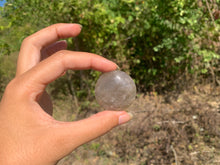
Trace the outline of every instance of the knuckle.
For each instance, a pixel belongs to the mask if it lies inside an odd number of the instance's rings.
[[[58,58],[63,57],[67,54],[67,52],[69,51],[65,50],[60,50],[55,54],[58,54],[56,55],[60,57]]]
[[[29,36],[25,38],[22,42],[22,46],[25,45],[30,44],[32,39],[32,36]]]
[[[16,77],[10,81],[7,85],[5,89],[5,90],[4,94],[11,97],[12,96],[14,97],[12,98],[19,97],[23,97],[26,91],[25,86],[27,86],[27,84],[23,83],[22,82],[18,77]]]
[[[64,23],[57,23],[50,26],[54,27],[58,27],[64,25]]]
[[[59,61],[64,64],[67,56],[68,55],[68,51],[66,50],[61,50],[59,51],[58,51],[54,57]]]
[[[17,90],[16,91],[17,86],[17,82],[16,78],[15,78],[11,80],[7,85],[5,89],[5,94],[8,95],[14,95],[15,94]]]
[[[57,34],[58,39],[64,38],[66,37],[62,36],[62,32],[61,34],[59,28],[60,30],[60,26],[61,27],[65,24],[63,23],[58,23],[53,25],[47,28],[50,29],[54,29],[56,32],[56,36]]]

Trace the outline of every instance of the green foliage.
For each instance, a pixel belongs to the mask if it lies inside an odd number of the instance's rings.
[[[10,53],[10,48],[8,44],[1,40],[0,41],[0,56],[3,55],[9,55]]]
[[[103,56],[116,62],[124,70],[131,74],[138,86],[138,91],[146,91],[150,88],[167,89],[174,86],[175,82],[179,83],[179,77],[200,78],[200,75],[212,75],[217,76],[217,69],[219,62],[219,47],[218,49],[220,23],[219,18],[212,19],[214,12],[218,11],[219,1],[211,2],[203,0],[174,0],[170,1],[152,0],[114,0],[110,1],[104,0],[95,0],[91,1],[85,0],[57,0],[51,1],[47,0],[43,1],[37,0],[8,0],[3,12],[1,12],[2,17],[9,22],[10,28],[4,28],[6,33],[14,39],[6,40],[15,49],[19,49],[19,44],[23,38],[38,30],[51,24],[62,22],[73,22],[83,24],[83,30],[79,37],[73,39],[68,39],[69,49],[92,52]],[[99,76],[95,72],[89,71],[87,72],[73,72],[68,80],[76,84],[75,88],[75,95],[86,98],[94,93],[89,90],[94,88],[94,80]],[[180,81],[187,82],[186,78]],[[208,12],[210,8],[213,13]]]
[[[4,56],[0,54],[0,99],[1,97],[1,96],[5,88],[8,83],[15,75],[15,71],[16,65],[15,67],[16,61],[15,61],[17,58],[17,54],[19,53],[13,53],[11,54],[9,55],[11,56],[6,56],[6,55]]]

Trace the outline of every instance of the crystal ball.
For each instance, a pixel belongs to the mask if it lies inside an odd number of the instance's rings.
[[[136,86],[134,82],[130,76],[124,72],[119,70],[114,70],[116,71],[107,72],[101,75],[96,84],[95,89],[95,96],[98,103],[100,105],[105,109],[112,110],[123,110],[130,106],[133,101],[135,100],[136,94]]]

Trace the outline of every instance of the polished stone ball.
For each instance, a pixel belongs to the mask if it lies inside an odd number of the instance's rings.
[[[136,86],[134,82],[130,76],[124,72],[119,70],[115,70],[115,71],[108,72],[101,75],[96,84],[95,89],[95,96],[97,101],[104,109],[109,110],[123,110],[127,108],[135,100],[136,94]]]

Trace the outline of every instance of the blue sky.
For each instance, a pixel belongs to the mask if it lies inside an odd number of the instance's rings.
[[[2,0],[4,1],[0,0],[0,6],[3,6],[6,0]]]

